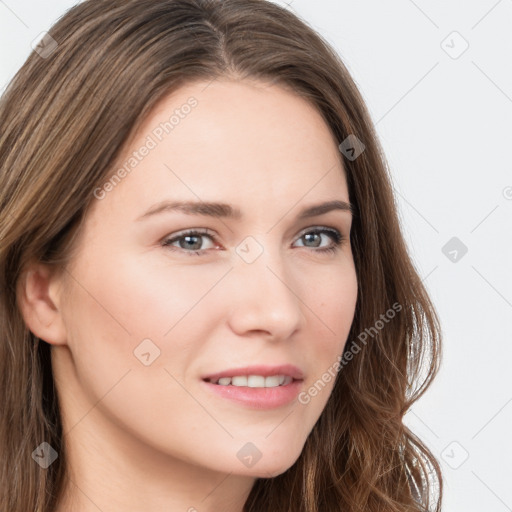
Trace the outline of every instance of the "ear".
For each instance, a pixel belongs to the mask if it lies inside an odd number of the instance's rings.
[[[21,276],[18,285],[18,302],[23,318],[29,329],[37,337],[53,345],[66,345],[67,335],[60,307],[60,296],[62,285],[59,276],[46,265],[41,263],[31,265]]]

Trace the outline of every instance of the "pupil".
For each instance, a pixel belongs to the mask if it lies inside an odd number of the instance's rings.
[[[319,237],[319,234],[317,233],[309,233],[303,236],[307,237],[305,238],[308,239],[308,237]],[[317,244],[314,246],[316,247],[319,245]],[[320,240],[317,241],[320,242]]]
[[[196,239],[197,240],[201,237],[188,235],[184,237],[187,243],[192,239],[192,240]],[[201,244],[200,241],[195,244],[199,246],[197,247],[192,247],[189,245],[188,244],[188,248],[195,249],[200,249]],[[194,242],[192,242],[192,245],[194,245]]]

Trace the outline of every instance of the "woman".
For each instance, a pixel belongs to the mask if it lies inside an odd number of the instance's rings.
[[[2,452],[0,509],[18,512],[113,510],[262,512],[399,511],[440,510],[443,480],[435,457],[403,423],[403,415],[426,390],[439,369],[440,333],[436,312],[410,259],[401,233],[385,161],[362,98],[339,57],[311,28],[287,10],[262,0],[88,0],[72,8],[52,28],[9,85],[1,100],[0,174],[2,310],[0,447]],[[438,482],[439,495],[432,498],[432,484]]]

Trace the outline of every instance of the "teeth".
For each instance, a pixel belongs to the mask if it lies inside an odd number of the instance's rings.
[[[250,375],[247,379],[247,386],[253,388],[257,387],[262,388],[260,387],[265,387],[265,377],[261,376],[254,375]]]
[[[248,376],[242,376],[224,377],[212,382],[213,383],[224,386],[231,385],[239,387],[264,388],[264,387],[271,388],[290,384],[293,380],[292,376],[278,375],[264,377],[260,375],[250,375]]]
[[[275,375],[277,376],[269,376],[265,378],[265,387],[275,387],[279,386],[282,383],[280,378],[284,376]]]
[[[248,380],[247,376],[233,376],[231,380],[231,384],[234,386],[247,386]]]

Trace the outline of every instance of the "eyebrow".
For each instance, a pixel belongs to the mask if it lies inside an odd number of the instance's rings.
[[[199,215],[208,216],[216,218],[230,218],[240,220],[243,216],[239,208],[226,203],[195,201],[162,201],[149,208],[146,212],[135,220],[140,221],[164,212],[179,212],[191,215]],[[352,216],[354,213],[354,208],[352,204],[348,202],[340,200],[333,200],[310,206],[303,209],[298,215],[298,219],[308,218],[324,214],[334,210],[339,210],[349,212]]]

